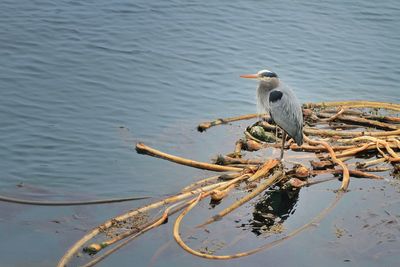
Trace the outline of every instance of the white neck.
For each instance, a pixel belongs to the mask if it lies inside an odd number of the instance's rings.
[[[257,89],[257,110],[258,114],[269,113],[268,109],[269,105],[269,99],[268,101],[269,92],[279,86],[279,79],[273,78],[267,81],[263,80],[260,81],[258,86]]]

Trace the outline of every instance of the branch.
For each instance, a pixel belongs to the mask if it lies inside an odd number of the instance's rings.
[[[241,171],[243,168],[224,166],[219,165],[196,161],[168,154],[152,148],[142,143],[138,143],[136,146],[136,151],[140,154],[145,154],[156,157],[160,158],[180,164],[196,168],[208,170],[221,172],[228,171]]]

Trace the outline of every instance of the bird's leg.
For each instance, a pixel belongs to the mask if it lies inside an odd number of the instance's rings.
[[[284,153],[284,148],[286,140],[287,135],[285,131],[283,129],[282,132],[282,142],[281,151],[280,160],[282,161]]]

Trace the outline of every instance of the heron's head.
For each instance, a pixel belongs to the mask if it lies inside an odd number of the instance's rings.
[[[279,79],[277,74],[271,71],[267,70],[262,70],[255,74],[251,74],[241,75],[240,77],[242,78],[255,79],[259,80],[259,86],[258,88],[264,91],[269,91],[279,86]]]
[[[255,74],[248,74],[239,76],[242,78],[255,79],[256,79],[260,81],[261,82],[271,82],[278,79],[278,75],[275,73],[271,71],[267,70],[262,70]]]

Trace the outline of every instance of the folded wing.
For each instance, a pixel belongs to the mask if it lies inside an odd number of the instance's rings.
[[[290,88],[286,88],[283,90],[279,88],[279,87],[271,91],[270,91],[268,99],[269,105],[268,109],[271,116],[275,123],[285,131],[289,136],[293,138],[298,145],[303,145],[303,116],[301,106],[293,92]]]

